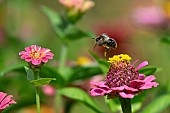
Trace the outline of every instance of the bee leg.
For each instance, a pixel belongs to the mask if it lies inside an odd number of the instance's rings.
[[[105,47],[104,54],[105,58],[106,57],[108,52],[110,49],[106,48]]]
[[[96,43],[93,49],[93,52],[95,48],[97,44]]]
[[[105,48],[104,55],[106,58],[107,53]]]
[[[105,58],[106,57],[108,52],[111,51],[109,50],[111,49],[106,47],[104,53]]]

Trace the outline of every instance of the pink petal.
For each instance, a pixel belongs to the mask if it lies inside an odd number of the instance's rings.
[[[156,82],[152,82],[154,87],[156,87],[160,84]]]
[[[54,54],[53,56],[53,54],[49,55],[44,55],[45,58],[49,59],[53,59]]]
[[[17,103],[13,100],[12,100],[8,103],[11,104],[15,104]]]
[[[29,62],[33,59],[30,57],[26,57],[25,60],[27,62]]]
[[[40,60],[43,60],[41,61],[45,63],[48,62],[48,59],[44,57]]]
[[[133,66],[140,60],[136,60],[131,66],[131,67],[135,67]]]
[[[90,84],[98,87],[104,87],[108,88],[110,87],[106,86],[104,81],[100,81],[102,82],[90,82]]]
[[[32,63],[33,65],[37,65],[41,64],[41,60],[39,59],[35,60],[37,59],[32,59]]]
[[[111,88],[112,90],[117,91],[123,91],[124,89],[124,87],[122,85],[121,87],[117,87]]]
[[[146,83],[141,87],[138,89],[144,90],[145,89],[149,89],[153,87],[153,86],[156,87],[159,85],[157,82],[150,82]]]
[[[1,102],[0,107],[1,109],[5,109],[6,107],[10,105],[10,103],[17,103],[15,101],[11,101],[11,97],[12,97],[14,96],[10,95],[6,97],[5,97],[3,101]]]
[[[130,82],[130,87],[138,89],[144,84],[146,83],[142,80],[132,80],[134,81]]]
[[[50,56],[54,56],[54,54],[52,52],[48,51],[45,53],[45,55]]]
[[[119,95],[123,98],[133,98],[134,96],[134,94],[127,94],[123,92],[119,92]]]
[[[1,102],[7,94],[2,92],[0,92],[0,104]]]
[[[22,51],[18,53],[20,54],[18,55],[24,55],[28,53],[24,51]]]
[[[136,67],[135,71],[137,71],[141,68],[149,64],[147,63],[149,62],[145,61],[141,63]]]
[[[35,45],[36,47],[35,48],[37,49],[34,49],[40,51],[41,49],[41,47]]]
[[[46,51],[47,50],[49,49],[41,48],[40,52],[42,53]]]
[[[149,75],[151,76],[147,76],[144,80],[146,82],[150,82],[156,79],[154,75]]]
[[[32,48],[30,46],[25,48],[26,52],[30,53]]]
[[[25,59],[27,56],[26,55],[22,55],[21,58],[21,59]]]
[[[139,74],[139,79],[142,80],[146,77],[145,76],[144,74]]]
[[[93,96],[104,96],[106,94],[104,93],[108,93],[104,91],[106,90],[99,88],[94,88],[90,90],[90,95]]]
[[[139,90],[131,87],[129,87],[125,85],[124,87],[126,91],[127,90],[133,92],[135,92]]]
[[[29,48],[36,50],[36,45],[31,45],[31,47]]]

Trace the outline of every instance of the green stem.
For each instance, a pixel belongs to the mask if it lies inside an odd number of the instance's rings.
[[[67,56],[67,50],[68,48],[66,44],[63,44],[61,49],[59,61],[59,72],[61,72],[62,74],[63,69],[64,69]]]
[[[40,113],[40,100],[39,91],[39,87],[37,86],[35,86],[36,100],[37,113]],[[39,79],[39,71],[34,71],[34,74],[35,80]]]
[[[63,98],[61,94],[60,96],[60,94],[56,92],[55,99],[55,112],[58,113],[63,113],[64,111],[63,102]]]
[[[125,98],[123,98],[119,97],[119,100],[121,104],[121,106],[123,113],[132,113],[131,104],[131,99]]]
[[[39,89],[36,85],[35,87],[36,97],[36,103],[37,109],[37,113],[40,113],[40,100],[39,91],[38,93]]]

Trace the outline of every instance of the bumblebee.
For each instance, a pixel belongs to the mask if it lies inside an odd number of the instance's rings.
[[[94,47],[95,50],[96,45],[105,47],[104,57],[105,56],[106,58],[107,53],[112,49],[114,49],[114,51],[117,47],[117,43],[115,39],[114,41],[114,39],[109,37],[109,36],[104,33],[102,34],[96,38],[95,39],[95,43],[96,43]]]

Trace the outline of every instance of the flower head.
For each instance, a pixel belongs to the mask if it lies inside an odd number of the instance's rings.
[[[126,54],[122,54],[118,55],[114,55],[111,59],[110,57],[108,62],[113,63],[120,62],[127,61],[131,60],[131,57]]]
[[[140,64],[135,68],[134,65],[139,61],[137,60],[131,65],[129,60],[131,60],[131,57],[125,54],[120,54],[122,55],[116,55],[111,58],[110,57],[108,62],[112,63],[105,79],[105,81],[97,82],[92,82],[90,83],[94,86],[96,86],[90,90],[91,95],[94,96],[103,96],[107,95],[108,98],[113,98],[119,96],[123,98],[132,98],[141,91],[145,89],[149,89],[153,87],[157,87],[159,84],[156,82],[154,82],[152,81],[156,79],[154,75],[152,75],[145,77],[145,75],[138,72],[139,69],[147,65],[148,63],[149,62],[145,61]]]
[[[50,53],[50,49],[44,48],[38,47],[40,46],[33,45],[28,47],[27,48],[26,46],[25,51],[22,51],[18,54],[21,55],[21,59],[25,59],[26,62],[31,62],[31,64],[36,65],[41,65],[39,64],[48,62],[48,59],[52,59],[54,55],[51,51]]]
[[[73,9],[75,11],[85,12],[86,11],[92,7],[94,6],[94,2],[90,0],[59,0],[59,2],[65,6],[65,7],[69,9]]]
[[[14,96],[10,95],[5,94],[7,93],[1,92],[0,92],[0,113],[2,111],[11,104],[16,104],[16,102],[15,101],[10,98]]]

